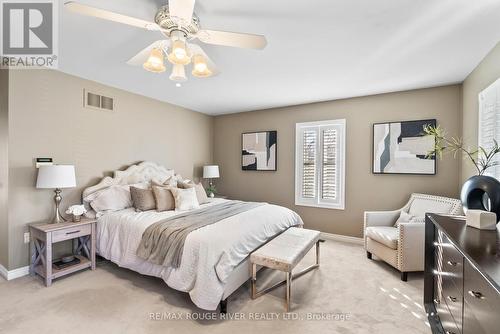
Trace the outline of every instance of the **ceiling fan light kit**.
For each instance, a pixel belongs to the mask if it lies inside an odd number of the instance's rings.
[[[205,78],[219,74],[218,70],[213,62],[198,44],[189,43],[187,42],[197,39],[202,42],[208,44],[254,49],[263,49],[267,44],[266,38],[260,35],[237,33],[202,29],[199,18],[194,12],[195,0],[169,0],[167,5],[161,7],[156,13],[154,22],[147,21],[123,15],[71,1],[65,3],[65,7],[69,10],[84,15],[91,16],[153,31],[158,31],[169,39],[155,42],[130,59],[127,63],[134,66],[142,66],[145,70],[155,73],[161,73],[166,70],[165,57],[173,65],[170,79],[178,84],[187,80],[185,72],[185,65],[193,63],[192,75],[199,78]]]

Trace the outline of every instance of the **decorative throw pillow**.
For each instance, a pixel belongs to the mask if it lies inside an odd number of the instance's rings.
[[[156,205],[156,210],[159,212],[173,210],[175,209],[175,200],[171,191],[168,186],[153,186],[153,191],[155,199]]]
[[[88,195],[84,200],[88,202],[92,208],[96,213],[99,213],[107,211],[116,211],[128,208],[132,206],[132,201],[130,193],[128,186],[122,186],[118,185],[116,186],[112,186]]]
[[[133,205],[136,211],[145,211],[152,210],[156,208],[156,204],[154,195],[152,189],[143,189],[132,186],[131,185],[130,190]]]
[[[170,188],[171,191],[175,200],[175,209],[181,211],[190,210],[199,208],[199,203],[196,194],[195,188],[182,189],[178,188]]]
[[[404,211],[401,211],[400,216],[396,222],[394,226],[399,227],[400,223],[409,223],[407,222],[414,223],[422,223],[426,220],[423,218],[414,216]]]
[[[208,203],[209,201],[205,190],[202,184],[200,183],[196,184],[192,183],[184,183],[183,188],[186,189],[193,188],[195,189],[197,198],[200,205],[203,204]]]
[[[183,182],[183,179],[181,175],[180,174],[176,174],[170,177],[165,181],[161,185],[161,186],[165,186],[178,187],[178,184]]]

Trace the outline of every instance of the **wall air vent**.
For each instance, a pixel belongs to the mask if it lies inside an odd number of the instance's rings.
[[[104,96],[90,92],[86,90],[84,90],[84,107],[87,108],[102,110],[113,111],[114,109],[114,100],[113,98]]]

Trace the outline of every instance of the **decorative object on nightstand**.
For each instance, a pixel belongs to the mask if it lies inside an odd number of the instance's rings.
[[[68,214],[72,215],[72,221],[75,222],[80,222],[81,220],[82,215],[84,215],[87,211],[84,205],[72,205],[66,210],[66,214]]]
[[[208,179],[209,179],[209,186],[207,189],[207,193],[211,198],[215,198],[216,189],[214,185],[213,180],[214,178],[218,178],[220,177],[219,170],[219,166],[217,165],[208,165],[203,167],[203,178]]]
[[[48,223],[59,223],[67,221],[60,213],[60,204],[62,199],[61,194],[63,188],[71,188],[76,187],[75,169],[73,165],[48,165],[39,167],[36,188],[41,189],[54,189],[55,195],[54,199],[55,203],[55,213],[53,218]]]
[[[437,156],[442,157],[443,153],[447,151],[451,152],[454,156],[461,155],[468,158],[475,168],[477,175],[471,177],[463,184],[460,196],[465,212],[471,209],[487,211],[495,213],[497,221],[500,221],[500,182],[494,177],[485,175],[491,171],[494,175],[494,170],[499,167],[498,159],[500,152],[500,145],[494,138],[491,143],[471,148],[465,145],[463,139],[454,137],[449,137],[444,129],[438,126],[434,127],[430,126],[423,129],[427,135],[434,136],[436,140],[436,144],[432,151],[428,152],[428,156],[433,157]]]
[[[87,268],[95,270],[96,264],[96,220],[83,218],[80,222],[76,223],[65,222],[57,224],[43,223],[37,223],[30,225],[30,232],[31,238],[30,247],[31,251],[30,274],[33,276],[37,274],[44,278],[46,287],[51,286],[52,280]],[[66,240],[73,240],[73,255],[64,257],[54,262],[52,259],[52,254],[53,244]]]
[[[497,218],[496,214],[494,212],[490,212],[481,210],[467,210],[466,217],[466,225],[482,230],[496,230]]]

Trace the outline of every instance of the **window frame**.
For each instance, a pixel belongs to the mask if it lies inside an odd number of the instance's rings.
[[[500,79],[498,79],[478,94],[478,101],[479,105],[478,110],[478,146],[482,146],[487,150],[491,147],[487,146],[485,147],[485,141],[494,139],[500,143],[500,137],[499,133],[500,129],[500,126],[493,125],[493,130],[494,134],[489,138],[484,134],[485,130],[482,126],[483,124],[483,118],[487,115],[485,115],[488,104],[484,100],[493,98],[490,96],[495,94],[495,105],[494,110],[492,115],[494,124],[497,124],[500,120],[500,107],[497,106],[500,104]],[[500,181],[500,165],[493,167],[489,168],[484,174],[495,178]]]
[[[302,206],[332,209],[345,210],[345,177],[346,155],[346,119],[337,119],[332,120],[296,123],[295,140],[295,205]],[[337,185],[339,199],[334,201],[330,200],[325,200],[321,198],[322,191],[323,155],[323,142],[322,129],[329,129],[334,128],[339,130],[339,141],[337,150],[338,156],[338,162],[336,165],[339,171]],[[305,198],[301,196],[303,168],[302,166],[303,160],[303,136],[302,134],[305,129],[314,129],[317,134],[316,150],[315,187],[315,198]]]

